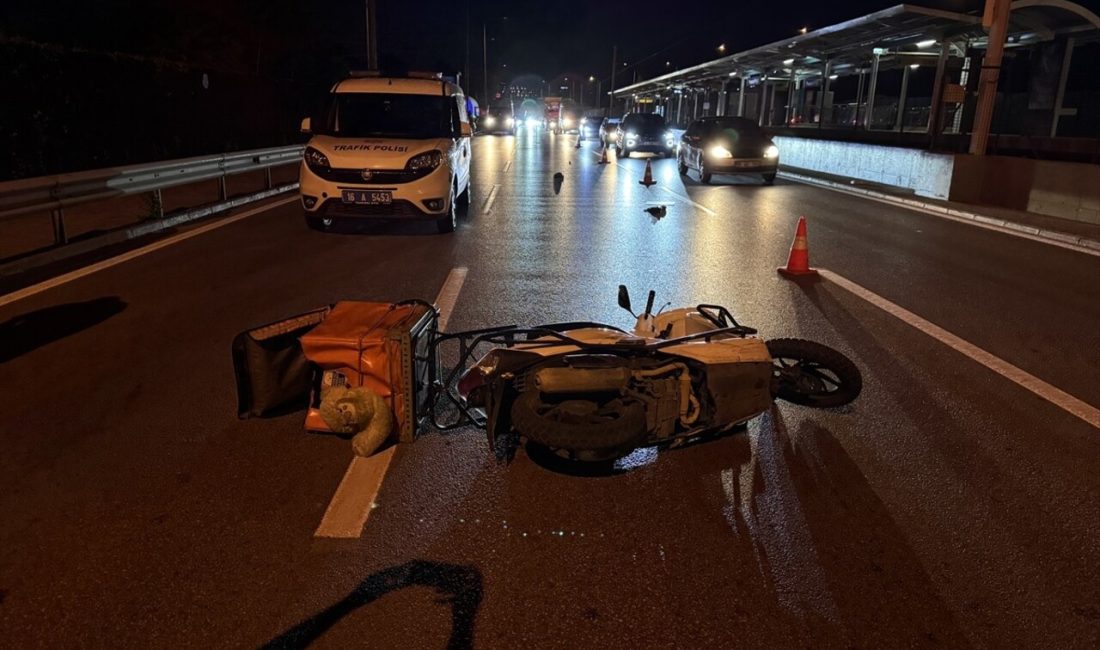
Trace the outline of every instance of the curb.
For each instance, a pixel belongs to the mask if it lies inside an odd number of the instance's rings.
[[[846,185],[788,171],[780,171],[778,176],[794,181],[866,197],[906,207],[960,221],[968,221],[978,225],[1022,235],[1037,240],[1095,255],[1100,253],[1100,241],[1089,238],[1034,227],[1006,220],[914,199],[905,198],[881,192]]]
[[[154,219],[85,240],[75,242],[28,255],[4,264],[0,264],[0,278],[14,275],[130,240],[167,230],[244,205],[298,189],[298,182],[278,186],[274,188],[185,211],[158,219]]]

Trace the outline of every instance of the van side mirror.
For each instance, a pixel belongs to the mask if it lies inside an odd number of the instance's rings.
[[[628,290],[626,286],[621,284],[618,289],[618,305],[625,310],[632,313],[631,304]]]
[[[301,133],[306,134],[312,134],[311,122],[311,118],[307,117],[302,119],[301,123],[300,128]]]
[[[468,122],[460,122],[460,137],[472,137],[472,125]]]

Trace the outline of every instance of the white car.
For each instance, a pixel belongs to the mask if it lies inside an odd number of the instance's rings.
[[[410,75],[406,77],[386,77],[367,73],[341,81],[334,86],[320,125],[305,117],[301,130],[312,135],[304,153],[300,171],[300,195],[308,226],[325,231],[341,220],[386,219],[432,219],[442,234],[454,231],[458,214],[470,205],[471,130],[462,89],[436,75]]]

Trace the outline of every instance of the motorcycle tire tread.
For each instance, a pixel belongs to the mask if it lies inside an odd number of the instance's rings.
[[[827,346],[811,341],[792,338],[780,338],[766,341],[769,352],[773,357],[780,356],[786,358],[810,360],[819,363],[838,375],[841,381],[841,387],[833,393],[819,396],[786,389],[781,385],[773,387],[773,397],[796,404],[819,408],[830,408],[842,406],[856,400],[862,389],[862,376],[857,366],[843,354]]]

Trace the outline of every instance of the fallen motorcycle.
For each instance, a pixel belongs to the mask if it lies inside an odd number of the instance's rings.
[[[439,373],[431,410],[432,425],[445,430],[474,424],[485,428],[491,448],[500,460],[509,459],[522,439],[574,461],[599,462],[619,458],[640,447],[680,444],[727,431],[769,410],[774,399],[825,409],[851,403],[860,393],[863,378],[854,363],[838,351],[811,341],[784,338],[764,342],[753,328],[739,324],[725,307],[707,304],[653,313],[655,293],[650,290],[645,311],[635,316],[626,286],[619,286],[619,305],[637,318],[633,333],[609,325],[589,322],[564,323],[525,328],[513,326],[439,335],[433,343],[433,357],[448,343],[457,342],[458,362],[446,372]],[[445,422],[444,411],[459,414]]]

